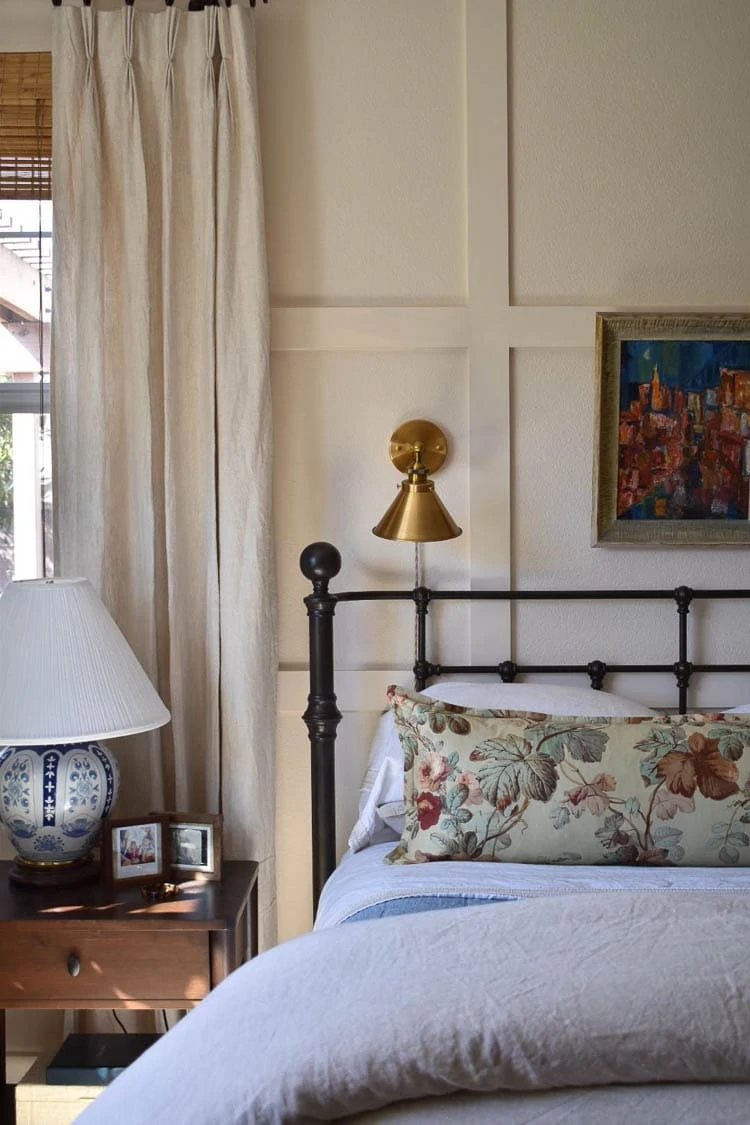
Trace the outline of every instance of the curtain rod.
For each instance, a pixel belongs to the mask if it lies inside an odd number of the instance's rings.
[[[189,0],[188,11],[202,10],[207,6],[222,6],[222,0]],[[63,0],[52,0],[53,6],[62,6]],[[133,6],[136,0],[123,0],[127,6]],[[166,6],[170,7],[174,5],[174,0],[164,0]],[[232,0],[223,0],[224,5],[228,8],[232,5]],[[90,7],[93,0],[83,0],[84,6]],[[250,7],[255,8],[257,0],[249,0]],[[268,4],[268,0],[261,0],[264,4]]]

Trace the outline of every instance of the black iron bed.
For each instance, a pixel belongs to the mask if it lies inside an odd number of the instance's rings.
[[[695,673],[750,673],[750,663],[693,663],[689,657],[688,617],[693,601],[750,600],[750,589],[697,589],[682,585],[669,589],[516,591],[512,590],[434,590],[424,586],[401,590],[363,590],[332,592],[328,586],[341,570],[341,554],[335,546],[324,541],[308,545],[300,555],[300,568],[314,590],[304,599],[309,619],[310,689],[304,718],[311,744],[313,907],[316,911],[322,888],[336,866],[335,799],[335,748],[337,728],[342,716],[337,705],[334,671],[334,617],[338,603],[370,601],[410,601],[414,603],[416,644],[413,671],[415,690],[420,691],[435,677],[460,673],[469,675],[496,674],[505,684],[524,674],[588,674],[592,689],[601,690],[607,675],[625,673],[671,673],[675,678],[677,711],[687,713],[690,682]],[[676,659],[671,663],[609,663],[595,657],[587,662],[564,664],[518,664],[508,657],[492,665],[435,664],[428,659],[427,618],[431,602],[448,601],[549,602],[578,601],[582,602],[651,601],[674,604],[676,611]]]
[[[313,841],[316,930],[261,954],[241,968],[124,1073],[83,1115],[92,1122],[157,1120],[191,1122],[386,1120],[433,1125],[437,1121],[527,1125],[542,1118],[585,1125],[640,1120],[746,1124],[750,1084],[750,963],[746,955],[750,897],[750,717],[695,715],[695,725],[723,720],[741,736],[721,774],[741,781],[727,786],[746,850],[746,864],[708,870],[640,867],[631,859],[617,866],[559,867],[555,858],[518,862],[385,864],[393,842],[374,841],[350,852],[335,871],[334,752],[339,719],[334,680],[334,615],[339,602],[404,602],[415,607],[416,688],[442,674],[494,673],[507,683],[525,673],[586,673],[597,690],[609,673],[669,673],[677,683],[677,710],[685,714],[692,677],[699,672],[750,672],[749,664],[699,663],[689,658],[703,651],[697,612],[688,645],[688,614],[694,601],[750,599],[750,590],[438,591],[418,586],[414,590],[332,592],[328,586],[342,567],[339,552],[328,543],[314,543],[302,552],[301,569],[314,587],[306,599],[310,632],[310,693],[305,718],[312,746]],[[496,665],[439,665],[429,659],[427,616],[432,602],[445,601],[632,601],[677,608],[674,662],[607,664],[598,657],[583,663],[522,665],[507,657]],[[548,715],[478,706],[456,732],[463,737],[475,723],[549,720]],[[649,709],[590,720],[639,739],[638,724],[651,721]],[[368,904],[404,904],[407,910],[361,915],[362,894],[367,887]],[[524,691],[480,683],[479,695],[518,695]],[[588,833],[602,811],[589,810],[580,822]],[[695,754],[714,755],[712,730]],[[398,701],[378,723],[395,725]],[[681,718],[660,716],[655,724],[681,726]],[[422,913],[414,901],[426,891],[431,900]],[[529,810],[529,839],[537,839]],[[734,765],[745,754],[742,775]]]

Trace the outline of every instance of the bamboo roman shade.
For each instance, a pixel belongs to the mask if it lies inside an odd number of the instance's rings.
[[[52,103],[51,53],[47,52],[34,53],[0,53],[0,199],[51,199]]]

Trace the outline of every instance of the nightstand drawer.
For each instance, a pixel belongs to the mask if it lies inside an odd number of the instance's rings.
[[[3,954],[0,960],[0,1007],[30,1006],[43,1002],[49,1008],[57,1001],[68,1007],[86,1006],[85,1001],[111,1001],[111,1006],[125,1007],[128,1000],[149,1001],[184,999],[199,1000],[209,992],[210,982],[208,935],[203,931],[155,930],[133,927],[114,929],[70,926],[47,933],[39,925],[32,927],[15,927],[3,936]]]

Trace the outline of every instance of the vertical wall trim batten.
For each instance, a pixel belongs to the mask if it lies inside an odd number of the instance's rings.
[[[469,346],[469,485],[470,583],[472,589],[508,586],[511,572],[510,497],[510,354],[507,326],[510,297],[507,52],[507,0],[466,0],[466,96]],[[472,607],[470,623],[470,648],[472,661],[491,660],[498,651],[509,651],[510,633],[509,606],[500,606],[490,615],[482,605]]]

